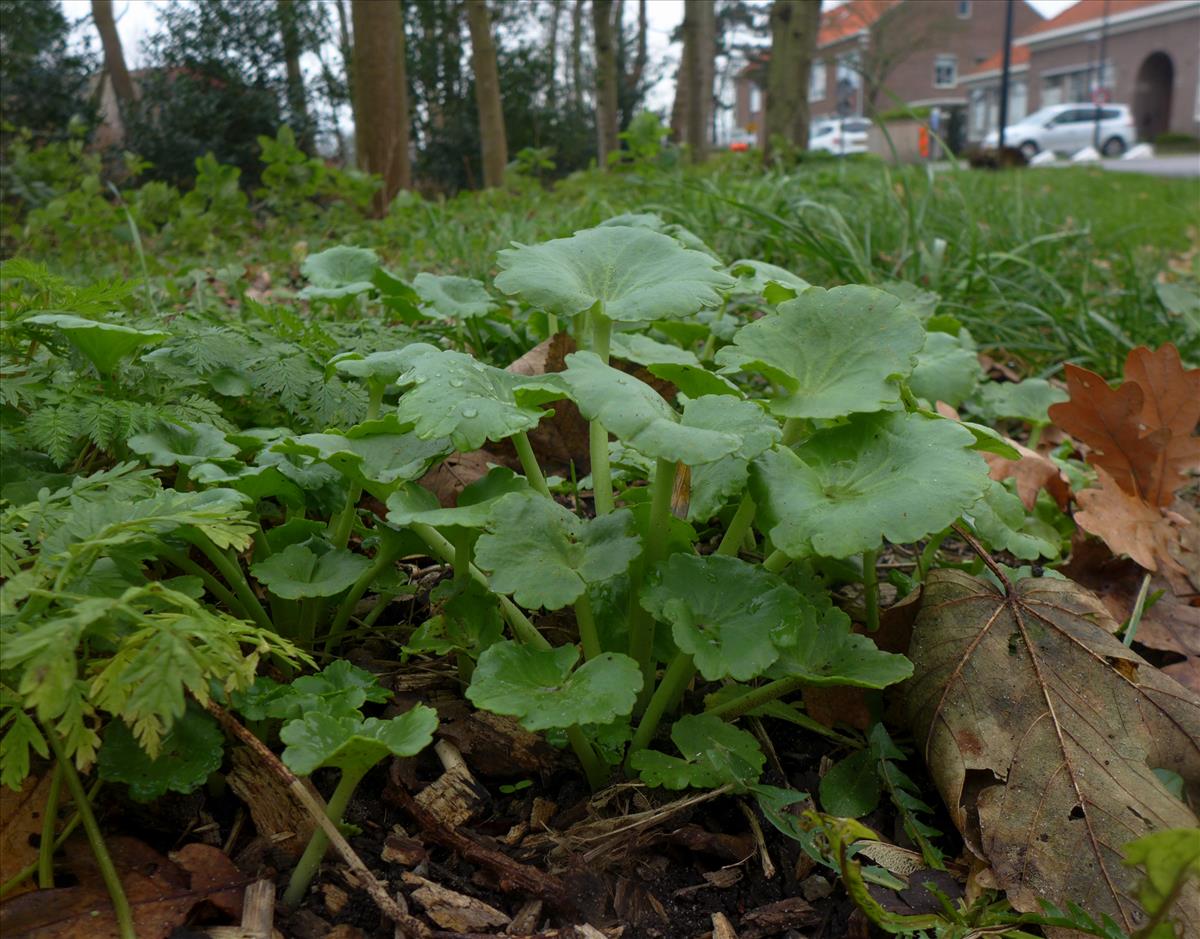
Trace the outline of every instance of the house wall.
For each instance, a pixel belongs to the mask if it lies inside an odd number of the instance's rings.
[[[1172,131],[1196,134],[1200,129],[1197,119],[1197,86],[1200,79],[1200,5],[1195,15],[1187,19],[1109,35],[1106,40],[1105,59],[1112,64],[1112,101],[1134,106],[1138,73],[1143,61],[1153,52],[1165,52],[1171,59],[1174,69],[1169,126]],[[1075,66],[1085,69],[1098,59],[1098,42],[1082,38],[1049,47],[1031,44],[1031,110],[1043,106],[1046,87],[1046,73]],[[1072,100],[1064,96],[1063,102]]]

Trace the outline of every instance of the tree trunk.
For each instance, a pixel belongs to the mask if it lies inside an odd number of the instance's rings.
[[[411,186],[411,169],[409,153],[409,121],[406,84],[403,24],[399,0],[352,0],[351,8],[354,36],[354,81],[353,94],[359,165],[366,171],[383,177],[383,187],[375,195],[374,210],[381,217],[398,191]]]
[[[767,71],[764,159],[771,159],[773,141],[780,139],[799,149],[806,149],[808,140],[809,118],[808,91],[813,57],[820,20],[820,4],[814,0],[774,0],[770,15],[772,34],[771,54]]]
[[[618,118],[616,50],[613,39],[613,0],[592,0],[593,25],[595,36],[596,60],[596,116],[598,147],[598,161],[601,169],[607,167],[609,154],[618,151]]]
[[[128,105],[133,102],[136,96],[135,90],[123,56],[123,51],[113,15],[112,0],[92,0],[92,14],[101,39],[104,55],[105,64],[120,113],[118,117],[123,130],[123,123]]]
[[[309,154],[313,152],[313,134],[307,110],[307,103],[303,76],[300,65],[301,47],[296,21],[295,0],[277,0],[277,9],[283,46],[287,80],[287,92],[290,117],[296,133],[300,149]]]
[[[572,83],[571,88],[571,98],[573,107],[577,110],[581,109],[583,88],[582,69],[583,9],[585,0],[574,0],[572,7],[571,68]]]
[[[561,0],[552,0],[550,32],[549,33],[548,56],[547,91],[546,97],[547,109],[553,113],[557,107],[557,64],[559,23],[561,11]]]
[[[715,6],[708,0],[686,0],[683,25],[684,41],[683,60],[681,66],[681,80],[686,88],[685,106],[684,139],[689,148],[691,160],[698,163],[706,158],[709,133],[709,121],[712,110],[715,46]]]
[[[504,118],[500,90],[495,48],[486,0],[467,0],[466,9],[472,48],[472,63],[475,79],[475,92],[481,141],[484,186],[488,188],[502,185],[507,161],[507,148]]]
[[[648,21],[646,0],[639,0],[638,13],[638,28],[635,49],[634,61],[629,83],[633,96],[638,98],[644,77],[647,60],[647,43]]]

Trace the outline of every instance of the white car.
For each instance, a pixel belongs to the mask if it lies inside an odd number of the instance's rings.
[[[1019,148],[1030,159],[1042,150],[1070,154],[1094,145],[1097,116],[1099,110],[1099,151],[1106,156],[1119,156],[1136,143],[1136,131],[1130,108],[1125,105],[1113,104],[1097,105],[1076,103],[1050,106],[1037,111],[1005,129],[1005,146]],[[998,147],[998,132],[994,131],[985,136],[982,144],[985,150]]]
[[[811,126],[808,149],[814,151],[818,150],[837,155],[850,154],[862,154],[868,152],[868,132],[871,126],[871,120],[859,117],[849,117],[840,120],[836,119],[815,121]]]

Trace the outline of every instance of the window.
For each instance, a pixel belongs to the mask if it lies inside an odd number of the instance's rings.
[[[987,93],[985,89],[977,88],[970,92],[970,116],[971,132],[973,136],[980,137],[987,132]]]
[[[826,63],[822,60],[813,61],[810,77],[809,98],[810,101],[819,101],[825,99],[826,89]]]
[[[1061,79],[1056,77],[1044,80],[1041,98],[1042,107],[1047,107],[1063,103],[1063,85]]]
[[[1009,123],[1016,123],[1026,116],[1028,104],[1028,86],[1026,81],[1020,80],[1011,82],[1008,106],[1008,117]]]
[[[858,51],[848,53],[838,56],[837,60],[836,77],[839,88],[845,86],[851,89],[858,89],[860,82],[859,59]]]
[[[957,83],[957,57],[953,55],[940,55],[935,58],[934,69],[934,87],[945,88],[955,87]]]
[[[964,19],[970,18],[971,14],[971,0],[957,0],[957,17]]]
[[[762,108],[762,98],[761,89],[756,85],[751,85],[749,93],[749,109],[751,116],[759,114]]]

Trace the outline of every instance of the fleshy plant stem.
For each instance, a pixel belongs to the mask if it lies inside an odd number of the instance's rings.
[[[278,632],[271,620],[250,587],[232,551],[222,553],[204,533],[196,531],[185,531],[183,537],[200,550],[224,578],[249,615],[259,627],[272,632]]]
[[[866,626],[869,632],[876,632],[879,628],[879,592],[877,568],[877,551],[871,550],[862,552],[864,599],[866,622]]]
[[[763,569],[771,573],[780,573],[790,564],[792,559],[781,550],[777,549],[763,561]]]
[[[720,543],[714,553],[720,555],[736,556],[739,548],[746,534],[750,530],[756,510],[756,505],[748,494],[742,499]]]
[[[701,361],[711,361],[714,355],[717,338],[714,328],[721,320],[724,317],[728,303],[727,299],[718,309],[716,314],[710,326],[710,331],[700,355]]]
[[[917,565],[917,572],[918,578],[923,584],[936,558],[937,553],[948,534],[950,530],[946,529],[931,537],[920,554]]]
[[[609,772],[604,762],[577,724],[567,729],[568,740],[583,768],[590,787],[594,791],[598,790],[605,785],[609,777]]]
[[[539,649],[551,649],[551,645],[517,606],[506,597],[500,595],[499,599],[502,613],[509,623],[515,637],[520,641]],[[454,554],[454,546],[431,526],[423,524],[412,524],[411,529],[423,539],[434,553],[446,561],[452,561]],[[486,588],[491,589],[485,574],[472,564],[469,569],[471,578]]]
[[[611,513],[615,506],[613,495],[609,451],[608,432],[599,420],[592,420],[589,426],[589,445],[594,495],[595,513],[599,516]],[[591,349],[606,365],[609,361],[612,323],[605,314],[601,304],[597,303],[590,313],[591,331]]]
[[[243,606],[231,592],[213,575],[182,553],[163,545],[158,550],[159,557],[185,573],[199,577],[209,592],[218,600],[226,605],[234,615],[241,616],[246,615]]]
[[[62,772],[69,791],[84,828],[100,874],[112,902],[120,939],[137,939],[131,908],[116,868],[110,856],[81,780],[73,764],[67,756],[56,730],[50,727],[43,726],[44,735]]]
[[[1043,431],[1044,425],[1040,424],[1033,424],[1031,428],[1029,436],[1026,445],[1030,450],[1036,450]]]
[[[398,557],[399,551],[380,547],[370,567],[360,576],[340,603],[330,627],[324,646],[326,654],[330,654],[337,646],[358,602],[369,587]]]
[[[56,762],[53,770],[46,803],[43,812],[42,826],[38,857],[38,885],[40,889],[52,889],[54,885],[53,862],[55,834],[63,777],[62,765]]]
[[[579,634],[585,660],[589,660],[601,654],[602,649],[600,644],[592,607],[586,588],[575,602],[574,607]]]
[[[303,898],[316,873],[329,845],[329,837],[319,828],[314,830],[307,847],[293,871],[283,898],[283,905],[288,908],[295,908]],[[343,769],[338,783],[327,804],[326,815],[334,825],[340,825],[345,810],[356,787],[370,767],[366,767],[355,771]]]
[[[807,420],[799,418],[787,418],[783,426],[783,433],[782,442],[784,446],[790,446],[796,443],[803,435],[808,426]]]
[[[526,476],[533,489],[546,497],[550,497],[550,493],[545,479],[532,448],[526,432],[522,431],[516,434],[511,438]]]
[[[652,694],[655,676],[653,655],[654,619],[639,601],[642,585],[647,574],[653,571],[664,556],[671,515],[670,504],[676,468],[674,461],[658,459],[652,484],[649,523],[642,558],[632,568],[630,590],[630,655],[638,664],[643,674],[643,685],[639,700],[639,708],[643,708]]]
[[[802,687],[805,679],[791,675],[757,687],[738,697],[707,709],[704,713],[720,717],[727,721],[733,720],[769,702],[783,697]]]
[[[647,705],[628,749],[629,756],[648,746],[670,704],[678,698],[695,675],[695,669],[692,656],[679,651],[669,664]]]

